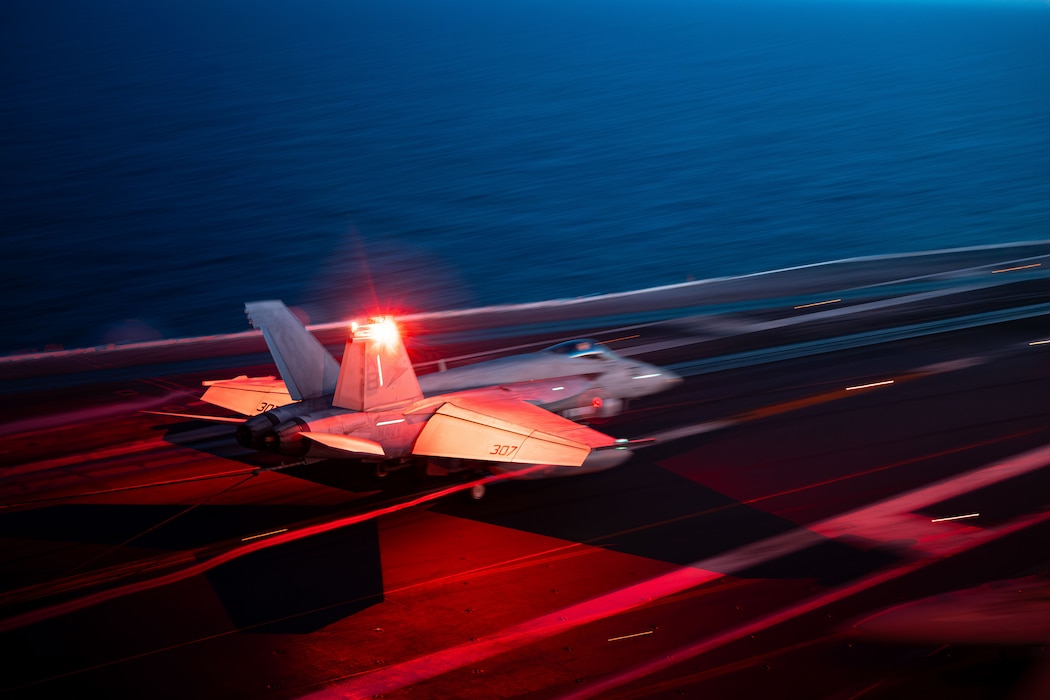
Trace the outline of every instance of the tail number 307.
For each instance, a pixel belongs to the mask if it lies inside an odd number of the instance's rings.
[[[495,444],[489,454],[492,455],[502,456],[500,457],[510,456],[519,447],[516,445],[503,445]]]

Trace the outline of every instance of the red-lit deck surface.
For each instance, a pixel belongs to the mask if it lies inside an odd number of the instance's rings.
[[[615,470],[568,479],[493,483],[480,503],[468,499],[464,482],[393,475],[379,482],[338,462],[273,470],[281,462],[237,447],[230,428],[138,413],[139,408],[194,410],[201,375],[117,380],[9,397],[0,476],[4,677],[0,696],[37,697],[98,693],[111,697],[719,697],[1002,697],[1016,690],[1044,653],[1029,644],[981,646],[875,640],[854,634],[851,623],[890,606],[987,581],[1047,574],[1050,431],[1043,402],[1050,388],[1050,365],[1043,350],[1028,345],[1046,317],[691,376],[682,386],[641,402],[600,428],[617,436],[661,438]],[[674,366],[705,356],[698,346],[668,342],[645,360]],[[638,344],[681,340],[680,327],[644,329]],[[1029,616],[1038,634],[1048,607],[1034,605]]]

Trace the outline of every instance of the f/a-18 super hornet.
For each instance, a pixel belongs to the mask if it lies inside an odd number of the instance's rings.
[[[563,342],[537,352],[514,355],[417,376],[420,389],[426,397],[477,388],[514,385],[552,379],[573,378],[572,383],[539,398],[543,408],[575,421],[590,422],[615,416],[623,411],[630,400],[663,391],[680,382],[680,378],[670,370],[618,355],[603,344],[591,339],[578,339]],[[282,377],[246,377],[206,382],[207,389],[201,399],[248,417],[300,400],[292,395],[293,390],[310,393],[332,393],[333,389],[315,386],[317,381],[333,385],[340,366],[279,300],[246,304],[246,311],[255,326],[261,329]],[[313,374],[320,372],[321,379],[300,380],[305,384],[301,388],[290,373],[294,369],[306,374],[298,365],[310,366]]]
[[[188,417],[238,422],[237,439],[243,446],[300,458],[342,458],[375,464],[378,473],[424,461],[442,472],[480,468],[525,478],[556,476],[610,468],[628,458],[630,441],[616,439],[544,409],[540,406],[578,407],[580,398],[595,390],[592,373],[502,383],[424,395],[393,319],[381,316],[351,327],[341,365],[279,300],[248,303],[245,309],[253,326],[261,330],[282,378],[247,378],[208,382],[203,400],[238,412],[246,418]],[[582,347],[555,349],[554,357],[585,352],[587,340]],[[661,371],[635,362],[633,371],[642,375]],[[466,385],[484,381],[476,377],[463,377]],[[592,409],[603,405],[592,401]]]

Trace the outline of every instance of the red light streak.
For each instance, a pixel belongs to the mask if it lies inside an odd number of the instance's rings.
[[[239,546],[174,572],[148,580],[120,586],[83,597],[0,620],[0,632],[9,631],[102,603],[109,600],[175,583],[206,572],[228,562],[253,552],[359,523],[420,505],[457,492],[467,490],[478,484],[485,484],[507,478],[502,476],[489,476],[481,479],[425,494],[407,501],[364,513],[294,530]]]
[[[133,401],[125,401],[105,406],[94,407],[5,422],[0,425],[0,436],[54,429],[64,426],[96,422],[139,412],[183,400],[189,392],[181,392]]]
[[[29,505],[34,505],[54,501],[69,500],[75,498],[81,498],[151,488],[175,485],[240,476],[253,476],[260,471],[278,471],[276,470],[261,470],[254,467],[211,474],[137,484],[93,491],[72,493],[53,497],[0,505],[0,509]]]
[[[940,557],[930,557],[907,562],[864,578],[845,586],[833,589],[748,623],[666,653],[660,658],[641,664],[585,689],[563,696],[563,700],[583,700],[620,687],[627,683],[644,677],[706,652],[846,598],[940,561]],[[1050,520],[1050,512],[1046,512],[960,539],[948,554],[956,554],[995,540],[1031,526]]]
[[[961,491],[973,489],[1044,466],[1050,458],[1050,447],[1044,447],[839,516],[723,554],[555,611],[512,626],[489,638],[453,646],[372,672],[355,675],[352,681],[334,685],[305,697],[316,699],[342,697],[370,697],[394,691],[594,621],[606,619],[721,577],[732,571],[783,555],[839,534],[831,531],[860,519],[880,519],[891,513],[901,514]],[[1050,519],[1050,511],[985,530],[948,531],[935,556],[916,548],[917,558],[842,587],[833,589],[743,625],[683,647],[666,656],[628,670],[600,684],[567,696],[574,700],[592,697],[717,647],[827,605],[941,560],[943,556],[958,553]]]
[[[458,645],[363,675],[356,675],[344,685],[335,685],[303,697],[315,699],[343,697],[372,697],[430,679],[474,662],[519,648],[524,645],[569,629],[637,608],[652,601],[720,577],[718,573],[690,567],[684,567],[662,576],[573,605],[513,626],[489,638]]]
[[[949,449],[896,462],[855,473],[832,478],[817,482],[741,501],[743,504],[747,505],[779,497],[868,475],[928,460],[946,456],[997,443],[1014,439],[1042,431],[1042,428],[1024,431],[1000,438],[995,438],[972,443]]]

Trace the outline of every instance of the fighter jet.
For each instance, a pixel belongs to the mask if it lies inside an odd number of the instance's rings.
[[[620,414],[627,406],[629,400],[663,391],[680,382],[681,378],[669,370],[616,354],[605,345],[591,338],[563,342],[538,352],[515,355],[417,376],[420,389],[425,397],[475,388],[527,384],[551,379],[572,378],[571,384],[541,397],[540,407],[575,421],[592,423]],[[204,401],[247,416],[258,414],[294,402],[286,382],[273,376],[261,377],[240,376],[232,379],[205,382]],[[313,337],[280,301],[250,303],[245,307],[252,319],[261,319],[261,303],[285,310],[267,315],[268,327],[257,321],[272,350],[279,338],[288,346],[288,354],[313,357],[313,362],[331,377],[338,373],[338,363],[327,351],[315,349]],[[276,359],[282,377],[288,376],[288,370]],[[275,360],[280,353],[273,351]]]
[[[247,303],[246,310],[253,326],[260,329],[281,375],[281,386],[272,378],[241,378],[210,383],[204,399],[249,417],[214,419],[240,423],[236,438],[242,446],[302,458],[346,458],[375,465],[378,473],[424,460],[440,472],[480,469],[526,478],[555,476],[607,469],[628,459],[631,441],[619,440],[540,408],[585,394],[593,380],[581,376],[499,385],[424,396],[393,318],[379,317],[351,328],[341,365],[279,300]],[[213,417],[166,414],[209,419]]]

